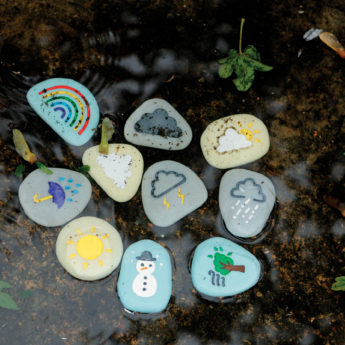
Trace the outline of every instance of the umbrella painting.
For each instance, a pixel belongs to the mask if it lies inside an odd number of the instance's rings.
[[[52,182],[48,182],[49,186],[48,192],[50,195],[44,197],[38,198],[38,194],[36,193],[33,197],[34,202],[37,203],[52,199],[53,203],[57,204],[58,208],[61,208],[64,203],[65,199],[65,193],[62,187],[58,183]]]

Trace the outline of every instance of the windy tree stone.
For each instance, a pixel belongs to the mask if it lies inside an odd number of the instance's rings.
[[[180,163],[170,160],[166,160],[154,164],[148,168],[143,177],[142,186],[142,196],[144,211],[152,223],[158,226],[165,227],[172,225],[180,219],[197,209],[207,200],[207,190],[200,178],[188,167]]]
[[[27,94],[27,99],[30,105],[41,118],[59,135],[67,142],[76,146],[80,146],[88,142],[95,132],[99,121],[99,109],[96,100],[90,91],[83,85],[71,79],[59,78],[53,78],[39,83],[32,87]]]
[[[84,152],[82,160],[84,165],[89,165],[90,169],[89,173],[110,198],[119,202],[125,202],[129,200],[134,196],[138,189],[140,184],[143,172],[143,158],[140,152],[133,146],[125,144],[109,144],[109,150],[107,155],[99,153],[99,145],[90,148]]]
[[[198,245],[194,253],[191,268],[191,275],[193,284],[196,290],[204,297],[229,297],[243,292],[254,286],[260,278],[261,266],[256,257],[240,246],[227,239],[219,237],[215,237],[205,241]]]
[[[255,172],[243,169],[234,169],[225,173],[221,180],[219,191],[219,201],[221,213],[228,231],[236,236],[248,238],[255,236],[261,232],[265,225],[269,217],[274,205],[276,196],[275,189],[271,181],[263,175]]]
[[[91,185],[87,178],[81,174],[72,170],[57,168],[48,168],[54,173],[49,175],[38,169],[29,174],[20,185],[18,193],[20,203],[23,208],[26,215],[35,222],[44,226],[50,227],[63,225],[81,213],[89,202],[91,195]]]
[[[202,134],[200,142],[202,151],[205,158],[208,163],[213,166],[220,169],[226,169],[238,166],[257,160],[266,154],[270,146],[269,135],[266,127],[261,120],[252,115],[246,114],[238,114],[218,119],[210,124],[208,126]]]
[[[169,103],[162,99],[149,99],[133,112],[126,122],[124,130],[124,134],[127,140],[133,144],[167,150],[181,150],[188,146],[192,139],[192,131],[189,125],[186,121]]]
[[[89,281],[97,280],[105,277],[115,270],[119,264],[123,253],[123,247],[121,238],[117,230],[107,222],[102,219],[94,217],[81,217],[70,222],[61,230],[58,236],[56,244],[56,254],[59,261],[69,274],[79,279]]]
[[[166,307],[171,297],[172,285],[172,275],[171,260],[169,254],[166,249],[154,241],[148,240],[142,240],[129,246],[124,254],[121,266],[120,274],[117,285],[118,294],[123,306],[128,310],[143,313],[155,313],[163,311]]]

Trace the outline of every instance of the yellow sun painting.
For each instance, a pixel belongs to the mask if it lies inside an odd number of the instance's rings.
[[[258,130],[251,130],[251,128],[253,125],[253,123],[251,121],[248,125],[248,128],[243,128],[241,127],[243,126],[241,122],[239,120],[238,123],[238,127],[242,128],[238,132],[241,134],[245,135],[245,136],[248,141],[252,141],[254,135],[260,133],[260,131]],[[260,139],[254,138],[254,142],[260,143],[261,141]]]
[[[58,259],[64,268],[72,275],[83,280],[94,280],[102,278],[111,273],[118,265],[121,259],[123,250],[122,241],[120,236],[116,229],[104,220],[94,217],[82,217],[71,222],[62,229],[58,237],[56,245],[56,251]]]

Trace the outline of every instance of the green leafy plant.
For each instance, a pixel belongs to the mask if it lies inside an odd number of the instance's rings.
[[[261,58],[260,54],[257,50],[253,45],[248,45],[243,52],[242,49],[242,41],[243,27],[245,20],[243,17],[241,20],[240,32],[239,47],[238,53],[235,49],[230,49],[228,57],[223,58],[218,61],[220,65],[218,72],[220,77],[225,79],[231,76],[234,71],[237,77],[233,81],[238,91],[247,91],[251,86],[254,80],[255,76],[255,70],[263,72],[271,71],[273,67],[266,65],[261,62]]]
[[[2,289],[8,289],[13,287],[7,282],[5,281],[0,281],[0,307],[13,310],[19,310],[19,308],[15,302],[9,294],[2,292]]]
[[[335,282],[332,285],[331,289],[335,291],[345,291],[345,276],[340,276],[335,278]]]

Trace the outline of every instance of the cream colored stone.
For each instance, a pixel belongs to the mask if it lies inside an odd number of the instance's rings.
[[[89,173],[110,198],[119,202],[125,202],[129,200],[134,196],[138,189],[140,184],[143,172],[143,158],[140,152],[133,146],[126,144],[109,144],[109,150],[108,155],[99,154],[99,145],[90,148],[84,152],[82,160],[84,165],[89,165],[90,169]]]
[[[269,135],[265,124],[255,116],[247,114],[238,114],[221,118],[209,124],[201,136],[200,143],[203,154],[207,162],[214,167],[221,169],[226,169],[239,166],[257,160],[266,154],[270,146]]]

